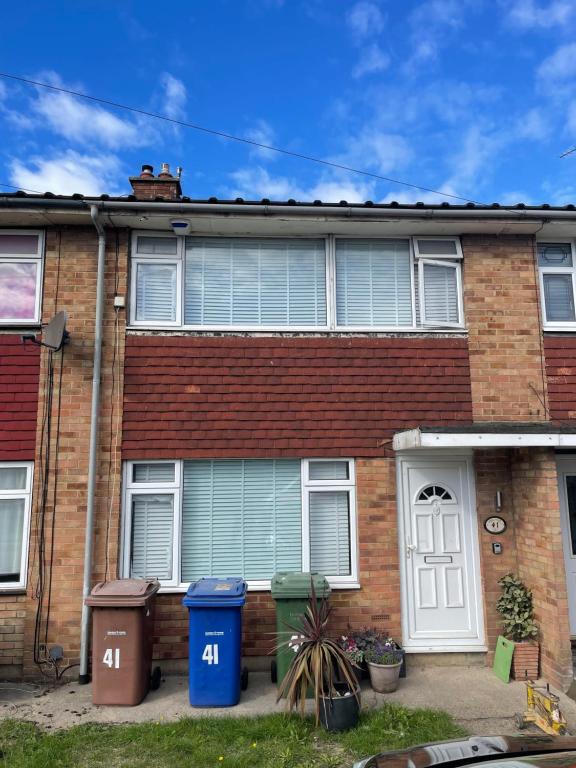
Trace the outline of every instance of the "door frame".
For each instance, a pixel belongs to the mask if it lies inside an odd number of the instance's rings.
[[[401,616],[403,645],[407,653],[480,652],[486,652],[483,596],[482,587],[480,550],[473,456],[473,451],[467,450],[460,451],[436,449],[436,450],[397,453],[397,501],[401,598]],[[471,558],[466,572],[472,588],[471,592],[474,598],[478,636],[467,641],[460,638],[451,643],[445,639],[423,643],[414,642],[409,640],[409,614],[411,597],[408,593],[407,559],[405,555],[406,527],[406,504],[410,505],[410,499],[406,497],[407,468],[420,463],[449,463],[455,461],[466,464],[465,482],[470,520],[470,545],[469,550]]]
[[[570,636],[573,640],[576,636],[576,605],[573,606],[570,594],[569,577],[566,560],[567,546],[571,546],[570,538],[571,536],[571,530],[569,516],[567,491],[565,479],[567,475],[576,475],[576,454],[556,454],[556,460],[561,530],[564,573],[565,574]],[[576,555],[571,555],[572,559],[576,559]]]

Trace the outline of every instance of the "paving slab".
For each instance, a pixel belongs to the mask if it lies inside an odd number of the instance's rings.
[[[189,706],[187,677],[166,675],[159,690],[150,692],[144,701],[137,707],[94,706],[91,701],[91,686],[71,682],[52,689],[9,683],[0,683],[0,718],[14,718],[32,721],[48,730],[67,728],[82,723],[121,723],[166,722],[186,717],[259,715],[286,711],[285,702],[276,702],[276,688],[271,684],[269,674],[264,672],[251,672],[248,689],[242,693],[240,704],[234,707],[194,708]],[[513,714],[525,708],[525,685],[519,682],[501,683],[487,667],[431,667],[410,670],[396,692],[389,694],[378,694],[371,690],[368,680],[362,683],[362,706],[366,709],[378,708],[387,702],[396,702],[411,708],[435,708],[445,710],[471,733],[480,735],[516,733]],[[576,734],[576,703],[561,693],[561,709],[567,718],[569,730]]]

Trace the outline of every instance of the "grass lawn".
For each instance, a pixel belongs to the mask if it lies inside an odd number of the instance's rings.
[[[179,768],[209,768],[218,766],[236,768],[348,768],[356,758],[387,749],[402,748],[425,742],[459,737],[466,734],[446,713],[432,710],[410,710],[391,703],[376,711],[363,714],[359,726],[352,731],[336,735],[315,728],[312,720],[289,715],[275,714],[261,717],[184,719],[176,722],[158,722],[133,725],[81,725],[65,731],[41,732],[34,724],[10,720],[0,721],[0,767],[5,768]]]

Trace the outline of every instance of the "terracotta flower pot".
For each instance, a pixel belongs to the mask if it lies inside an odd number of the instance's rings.
[[[398,688],[398,683],[402,661],[395,664],[387,665],[376,664],[372,662],[367,662],[369,671],[372,688],[377,692],[382,693],[394,692]]]
[[[516,680],[537,679],[539,675],[539,644],[528,641],[515,642],[512,664],[512,670],[513,676]]]

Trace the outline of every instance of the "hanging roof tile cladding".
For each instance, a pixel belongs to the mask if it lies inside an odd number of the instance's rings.
[[[123,456],[131,459],[162,458],[289,456],[338,456],[373,457],[385,455],[386,444],[395,432],[422,424],[469,423],[472,419],[470,376],[466,338],[373,338],[188,336],[136,335],[127,337],[125,368]]]
[[[0,461],[34,461],[36,438],[36,431],[39,379],[40,348],[31,344],[23,345],[20,334],[0,334]]]

